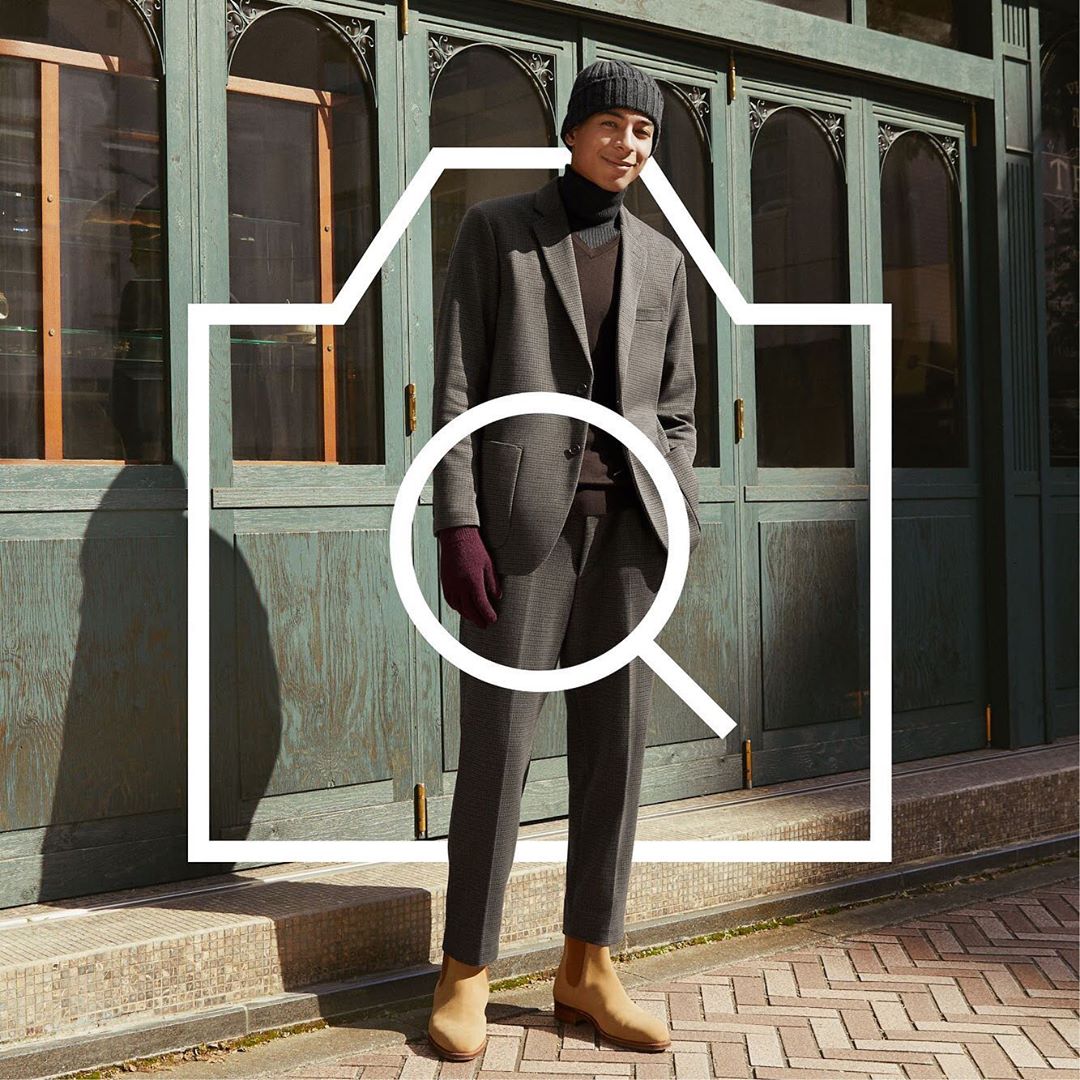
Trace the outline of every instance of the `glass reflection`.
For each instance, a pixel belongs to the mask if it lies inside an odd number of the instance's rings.
[[[1080,353],[1078,349],[1078,296],[1077,291],[1078,237],[1077,203],[1080,168],[1078,161],[1078,104],[1077,81],[1078,53],[1076,25],[1043,10],[1039,17],[1044,46],[1042,65],[1042,126],[1037,153],[1041,165],[1044,253],[1046,330],[1048,375],[1050,466],[1077,466],[1079,433],[1078,410],[1080,395]]]
[[[0,124],[5,136],[0,142],[0,458],[42,458],[44,454],[43,373],[40,336],[41,310],[41,271],[39,93],[38,66],[32,62],[0,57]]]
[[[770,114],[759,129],[752,149],[751,198],[754,303],[833,303],[849,301],[847,198],[844,175],[834,143],[818,121],[803,109],[780,107]],[[759,468],[854,467],[850,328],[845,326],[760,326],[754,328],[757,456]]]
[[[893,304],[893,467],[965,467],[968,460],[960,328],[958,199],[954,182],[943,156],[930,137],[920,132],[905,132],[895,139],[885,156],[881,174],[881,220],[883,267],[883,301]]]
[[[157,81],[63,66],[60,73],[61,284],[63,441],[65,458],[123,458],[128,461],[161,461],[165,458],[167,358],[163,345],[164,281],[161,198],[162,180]]]
[[[657,162],[706,238],[713,240],[713,207],[710,151],[701,128],[685,98],[662,79],[660,85],[664,100],[663,133],[655,155]],[[698,436],[695,465],[701,467],[718,467],[720,463],[719,417],[716,356],[717,346],[716,297],[693,260],[687,256],[687,292],[691,321],[697,385],[696,389],[695,420]],[[668,237],[685,253],[685,247],[640,178],[627,189],[623,204],[628,210]]]
[[[555,133],[551,114],[534,79],[506,49],[487,45],[472,45],[456,50],[438,74],[431,103],[429,130],[430,146],[535,146],[554,145]],[[556,175],[555,171],[527,170],[454,170],[443,173],[431,191],[433,289],[433,314],[439,310],[449,255],[460,221],[468,207],[482,199],[534,190]]]
[[[951,48],[963,48],[960,14],[952,0],[867,0],[866,14],[868,27],[919,41]]]
[[[370,89],[358,60],[326,21],[303,12],[280,10],[260,16],[238,41],[230,69],[231,76],[263,82],[255,94],[232,89],[228,101],[230,219],[230,280],[233,302],[327,302],[338,292],[368,246],[379,224],[374,109]],[[327,386],[320,327],[233,327],[233,454],[237,460],[300,460],[382,464],[385,457],[380,281],[377,277],[343,327],[323,328],[321,334],[333,337],[333,385]],[[324,408],[334,401],[333,453],[327,443]],[[296,99],[289,86],[319,92]],[[321,240],[328,229],[333,243],[328,253]],[[326,126],[326,138],[320,138],[320,117]]]

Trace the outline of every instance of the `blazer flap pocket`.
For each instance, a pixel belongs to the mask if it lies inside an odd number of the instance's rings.
[[[661,307],[655,307],[641,306],[636,309],[636,317],[637,321],[662,321],[667,319],[667,311]]]

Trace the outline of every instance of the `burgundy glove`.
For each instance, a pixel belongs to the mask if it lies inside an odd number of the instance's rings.
[[[498,582],[492,561],[477,526],[465,525],[442,529],[438,533],[440,544],[440,575],[444,595],[448,604],[461,615],[483,629],[498,619],[489,598],[502,599],[502,587]]]

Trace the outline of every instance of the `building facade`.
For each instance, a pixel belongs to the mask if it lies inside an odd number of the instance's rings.
[[[989,745],[1015,749],[1077,733],[1077,23],[1074,5],[1020,0],[642,0],[629,18],[620,0],[365,3],[360,0],[0,0],[0,772],[0,907],[195,876],[225,867],[186,863],[187,500],[210,498],[212,691],[210,773],[212,835],[227,839],[402,839],[445,836],[457,764],[457,675],[414,630],[394,588],[387,536],[400,478],[430,433],[434,321],[450,247],[464,209],[481,198],[539,187],[554,172],[447,171],[349,320],[341,326],[221,327],[211,349],[211,492],[187,491],[187,304],[202,302],[325,302],[333,298],[432,146],[554,146],[576,71],[598,57],[624,57],[658,78],[666,104],[657,161],[745,296],[757,302],[890,302],[893,316],[893,755],[898,762]],[[657,641],[739,722],[722,740],[658,680],[642,805],[867,767],[869,741],[869,351],[865,327],[735,327],[695,265],[687,265],[698,388],[698,459],[703,534],[677,611]],[[523,822],[566,814],[564,702],[546,698],[523,802]],[[415,567],[427,600],[453,633],[458,616],[441,603],[428,487],[414,521]],[[676,236],[641,183],[626,204],[655,228]]]

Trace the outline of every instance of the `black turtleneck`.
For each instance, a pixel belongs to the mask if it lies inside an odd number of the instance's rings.
[[[568,166],[557,182],[571,232],[593,372],[590,398],[615,411],[618,392],[616,352],[618,297],[622,245],[619,221],[625,191],[609,192]],[[601,429],[588,425],[574,505],[583,514],[604,514],[638,501],[622,444]]]
[[[595,247],[613,239],[620,229],[619,214],[623,204],[625,190],[612,192],[603,188],[576,171],[568,164],[558,180],[559,192],[565,207],[571,231],[590,247]]]

